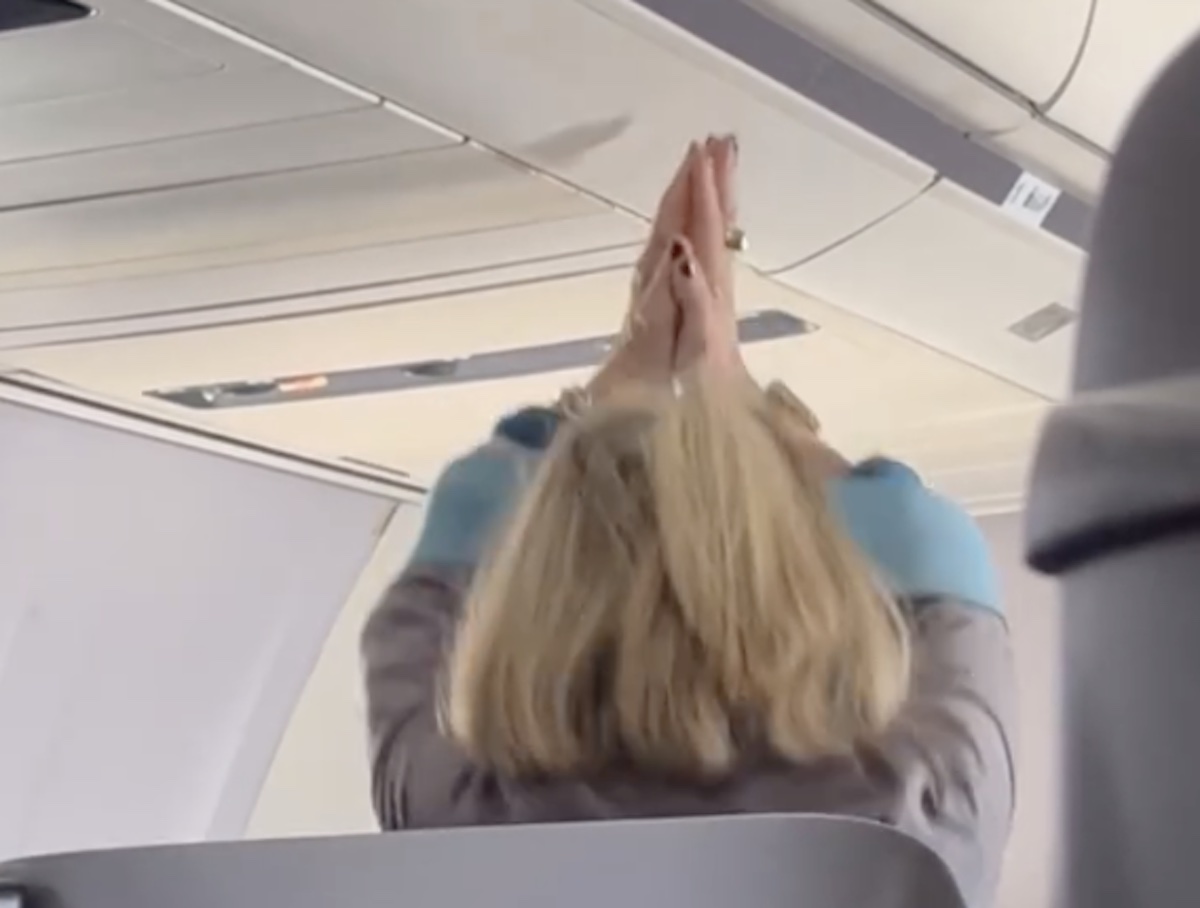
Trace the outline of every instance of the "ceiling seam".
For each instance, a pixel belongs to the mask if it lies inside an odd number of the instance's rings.
[[[1061,100],[1072,83],[1078,71],[1081,66],[1090,42],[1099,6],[1099,0],[1089,0],[1088,8],[1078,46],[1059,84],[1045,101],[1039,102],[1036,106],[1037,113],[1048,118],[1056,104]]]
[[[904,210],[922,198],[943,180],[942,174],[935,174],[930,181],[915,194],[855,230],[817,250],[791,263],[762,272],[765,276],[773,278],[805,265],[827,254],[860,237]]]
[[[880,4],[877,0],[849,0],[853,5],[862,9],[945,59],[985,84],[998,93],[1031,112],[1036,109],[1036,102],[1026,95],[923,30]]]
[[[231,184],[280,175],[292,175],[349,165],[364,164],[409,156],[438,153],[457,146],[453,145],[444,147],[401,149],[380,153],[309,164],[302,164],[284,168],[223,175],[108,192],[99,192],[71,197],[24,203],[6,206],[0,204],[0,215],[33,211],[82,204],[153,195],[157,193]]]
[[[0,160],[0,171],[7,167],[65,160],[72,158],[82,158],[92,155],[101,155],[115,151],[134,150],[163,144],[224,135],[270,127],[323,119],[355,115],[384,106],[382,102],[377,104],[370,104],[340,109],[323,110],[294,116],[238,123],[197,132],[154,137],[94,147]]]

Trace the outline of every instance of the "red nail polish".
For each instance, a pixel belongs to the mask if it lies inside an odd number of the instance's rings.
[[[690,261],[684,259],[680,265],[680,271],[683,276],[690,279],[693,275],[693,270]]]
[[[679,259],[684,253],[684,249],[683,245],[680,241],[676,240],[672,242],[670,253],[673,260],[674,259]]]

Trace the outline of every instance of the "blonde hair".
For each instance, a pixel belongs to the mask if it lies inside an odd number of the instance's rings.
[[[906,621],[827,506],[828,463],[813,454],[820,445],[796,443],[797,431],[815,429],[815,420],[799,401],[775,387],[768,393],[693,380],[679,396],[647,392],[598,407],[560,430],[523,504],[472,586],[449,663],[442,717],[445,728],[476,762],[511,775],[576,775],[624,766],[688,777],[721,777],[750,749],[797,761],[844,753],[880,733],[893,719],[908,692],[910,661]]]

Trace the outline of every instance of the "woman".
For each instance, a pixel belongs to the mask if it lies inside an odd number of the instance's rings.
[[[623,340],[584,392],[567,393],[556,408],[530,408],[500,421],[493,440],[449,466],[433,490],[422,534],[408,566],[369,621],[364,638],[376,808],[385,828],[783,811],[847,814],[890,823],[924,840],[944,858],[972,903],[991,897],[1012,810],[1012,672],[1005,626],[981,535],[963,511],[930,493],[907,467],[881,459],[852,467],[820,442],[812,415],[779,385],[762,392],[749,380],[738,353],[730,246],[739,245],[732,188],[736,149],[729,138],[693,146],[665,194],[641,262]]]

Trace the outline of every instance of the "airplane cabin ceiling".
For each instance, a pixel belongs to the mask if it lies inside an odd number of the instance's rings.
[[[969,15],[951,3],[904,0],[376,0],[185,0],[97,0],[93,18],[0,35],[0,346],[3,362],[145,407],[148,388],[383,364],[596,334],[613,328],[648,215],[687,141],[708,131],[736,131],[743,156],[741,222],[750,237],[747,307],[819,312],[817,334],[756,347],[756,367],[808,387],[845,445],[908,452],[965,499],[996,501],[1017,491],[1041,401],[1063,393],[1069,372],[1074,294],[1085,256],[1088,204],[1104,176],[1104,143],[1157,62],[1200,17],[1177,2],[1135,23],[1122,0],[975,3]],[[171,413],[428,476],[501,408],[562,384],[565,375],[217,413]],[[1042,339],[1014,331],[1049,307],[1066,314],[1066,328]],[[1125,64],[1105,67],[1122,30],[1137,33]],[[905,362],[933,377],[913,385],[890,364]],[[854,352],[869,334],[872,356]]]

